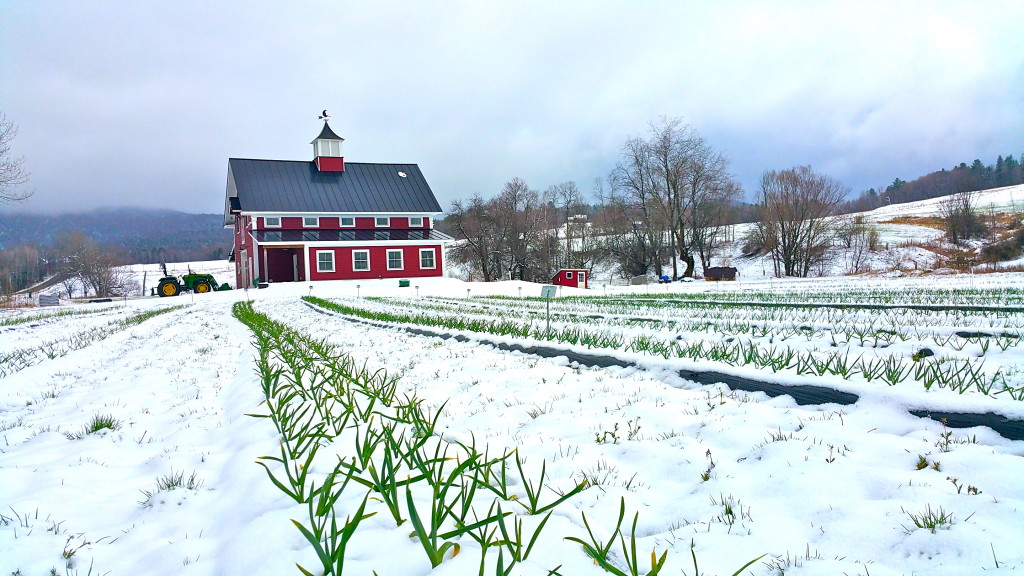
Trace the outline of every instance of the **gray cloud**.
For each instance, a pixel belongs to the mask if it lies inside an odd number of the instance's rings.
[[[332,127],[346,138],[344,153],[349,161],[419,163],[443,205],[476,192],[489,196],[515,175],[537,188],[573,179],[586,191],[614,166],[622,143],[662,115],[683,117],[732,158],[732,169],[750,195],[762,171],[807,163],[840,179],[857,191],[978,158],[990,163],[997,154],[1024,153],[1024,44],[1018,31],[1024,8],[1017,0],[976,4],[931,2],[771,3],[482,2],[322,3],[183,2],[173,3],[15,1],[0,4],[0,109],[22,129],[14,148],[26,158],[36,196],[18,210],[55,211],[117,205],[166,207],[193,212],[220,211],[228,157],[308,159],[319,124],[315,116],[325,106],[333,113]]]

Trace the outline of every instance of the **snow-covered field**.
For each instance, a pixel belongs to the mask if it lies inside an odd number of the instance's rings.
[[[267,414],[251,331],[231,315],[234,302],[252,300],[254,310],[311,338],[326,340],[364,367],[398,376],[398,396],[415,395],[429,415],[439,410],[437,438],[451,447],[474,442],[497,456],[515,448],[534,483],[544,462],[547,485],[564,492],[586,478],[590,486],[556,507],[529,556],[512,574],[606,574],[569,536],[589,541],[585,521],[603,543],[612,535],[622,502],[627,546],[634,513],[640,574],[650,571],[650,551],[669,552],[662,574],[694,574],[691,548],[703,574],[729,574],[763,554],[744,574],[1015,574],[1024,569],[1024,441],[1005,439],[988,428],[954,429],[907,413],[906,407],[984,411],[1024,419],[1022,404],[1005,394],[994,395],[821,377],[606,351],[638,365],[598,369],[502,350],[474,341],[445,340],[362,323],[315,311],[299,299],[309,294],[336,302],[384,309],[443,304],[434,298],[466,297],[466,317],[506,306],[480,298],[488,295],[539,296],[539,286],[525,283],[470,284],[448,279],[424,279],[402,289],[393,281],[329,282],[81,306],[0,312],[0,354],[32,348],[50,351],[0,381],[0,572],[19,574],[295,574],[297,563],[319,574],[317,555],[292,521],[307,522],[308,510],[276,488],[256,458],[281,455],[279,435]],[[433,569],[408,520],[398,527],[383,501],[372,497],[346,553],[345,574],[477,574],[482,548],[467,534],[454,538],[462,550]],[[941,278],[846,278],[594,288],[589,295],[624,296],[671,291],[748,296],[799,289],[812,296],[823,291],[1024,288],[1024,277],[1013,273]],[[679,376],[683,369],[713,369],[788,383],[812,383],[860,393],[858,403],[798,406],[790,397],[731,391],[722,385],[700,386]],[[932,335],[980,324],[1015,333],[1022,314],[977,312],[959,325],[921,327]],[[355,455],[350,436],[341,435],[317,459],[310,473],[319,483],[339,457]],[[368,491],[351,484],[335,506],[340,522],[354,511]],[[988,351],[988,368],[1020,365],[1022,347]],[[828,350],[833,332],[817,326],[799,346],[805,350]],[[541,521],[510,498],[500,504],[523,520],[528,540]],[[898,345],[860,353],[909,356],[915,348]],[[513,465],[509,486],[521,503],[528,495]],[[494,496],[480,490],[473,509],[483,519]],[[966,359],[978,353],[973,342],[941,353]],[[915,520],[945,517],[934,530],[915,527]],[[498,550],[488,550],[484,573],[494,574]],[[620,542],[615,541],[610,560],[625,570]],[[184,306],[140,321],[139,313],[178,305]],[[418,486],[415,495],[421,510],[429,504]],[[543,490],[542,503],[558,499],[555,491]],[[369,296],[396,297],[392,303],[365,300]],[[42,317],[68,309],[78,315]],[[564,288],[563,297],[584,292]]]
[[[644,304],[642,298],[678,295],[712,300],[924,303],[926,290],[967,290],[941,303],[1019,306],[1024,274],[938,275],[925,271],[934,254],[902,243],[938,238],[941,232],[920,226],[881,224],[897,216],[935,216],[940,199],[865,212],[891,250],[869,256],[870,275],[845,278],[841,254],[825,277],[779,280],[765,257],[740,259],[739,242],[729,246],[718,263],[740,268],[740,282],[629,286],[596,270],[589,291],[560,288],[553,308],[553,329],[577,328],[619,336],[623,345],[595,350],[561,341],[542,345],[614,358],[629,367],[595,368],[501,349],[482,342],[542,344],[529,338],[458,331],[467,341],[424,336],[315,310],[300,300],[310,295],[373,312],[538,323],[541,304],[518,299],[539,296],[539,285],[521,282],[467,283],[452,279],[422,279],[403,289],[394,280],[273,285],[268,289],[0,311],[0,572],[15,574],[221,574],[322,572],[315,551],[293,522],[309,525],[309,510],[277,489],[258,459],[280,456],[280,436],[267,414],[253,333],[231,314],[235,302],[252,301],[254,310],[310,339],[327,341],[371,373],[380,368],[398,379],[397,398],[416,398],[427,415],[439,414],[435,440],[464,461],[463,447],[474,443],[493,457],[515,451],[528,478],[524,482],[510,457],[507,499],[481,489],[470,512],[486,519],[496,502],[525,524],[524,544],[543,526],[533,550],[510,574],[606,574],[572,538],[610,542],[623,504],[626,516],[608,554],[611,562],[630,575],[621,545],[635,541],[641,575],[650,572],[650,551],[668,554],[662,574],[694,574],[693,552],[701,574],[730,574],[757,557],[744,574],[854,575],[1017,573],[1024,569],[1024,441],[1007,439],[988,428],[950,428],[907,410],[988,413],[1016,422],[1024,420],[1024,313],[985,310],[955,314],[865,311],[760,313],[757,308],[724,307],[707,315],[670,305]],[[626,342],[637,338],[723,346],[733,342],[767,351],[900,364],[972,367],[991,379],[992,390],[951,391],[952,376],[926,389],[913,379],[890,386],[860,374],[815,376],[800,370],[646,354]],[[344,557],[347,574],[494,574],[501,544],[488,549],[481,569],[482,547],[468,533],[449,538],[461,548],[434,568],[410,525],[407,501],[399,502],[400,527],[379,494],[374,493]],[[797,405],[793,399],[699,384],[680,375],[687,371],[710,371],[787,386],[811,384],[858,395],[855,404]],[[310,468],[310,481],[320,484],[337,461],[355,454],[352,428],[329,440]],[[538,482],[544,466],[543,504],[586,480],[589,487],[553,508],[549,520],[526,514],[527,487]],[[1019,211],[1024,185],[978,193],[981,210]],[[203,272],[232,284],[232,263],[169,264],[170,273]],[[355,511],[368,490],[349,486],[334,506],[340,522]],[[163,273],[156,264],[126,270],[147,295]],[[624,299],[626,308],[560,299],[584,294]],[[427,509],[430,494],[417,484],[408,494]],[[911,359],[925,347],[937,353],[933,359]],[[992,337],[960,338],[963,331],[988,332]],[[935,531],[915,523],[939,522]]]
[[[1019,213],[1024,212],[1024,185],[1011,186],[974,192],[975,205],[979,212],[983,213],[996,212],[1010,212]],[[865,214],[870,221],[878,221],[900,216],[934,216],[939,214],[941,205],[949,197],[941,197],[915,202],[883,206]]]
[[[941,206],[946,197],[901,204],[884,206],[871,211],[846,216],[862,216],[865,222],[879,233],[880,250],[866,254],[861,266],[861,271],[872,274],[918,274],[930,269],[941,268],[947,265],[934,253],[916,246],[904,246],[910,242],[925,243],[942,239],[943,231],[919,225],[891,223],[897,217],[933,217],[941,215]],[[774,275],[769,255],[742,259],[742,239],[749,229],[750,224],[738,224],[732,234],[738,241],[726,245],[711,263],[738,267],[740,279],[745,281],[768,280]],[[979,213],[1024,213],[1024,184],[976,192],[975,205]],[[850,273],[848,252],[837,247],[824,270],[815,272],[815,276],[841,276]],[[611,272],[591,276],[606,282],[614,282]],[[1000,263],[1002,266],[1019,265],[1020,261]]]

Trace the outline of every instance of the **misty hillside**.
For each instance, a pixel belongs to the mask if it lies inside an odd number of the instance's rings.
[[[103,245],[123,249],[128,261],[140,263],[189,260],[216,260],[226,258],[231,246],[231,231],[223,228],[223,216],[219,214],[192,214],[169,210],[128,208],[94,210],[82,213],[49,215],[0,212],[0,250],[28,243],[41,247],[50,245],[60,234],[79,231]]]

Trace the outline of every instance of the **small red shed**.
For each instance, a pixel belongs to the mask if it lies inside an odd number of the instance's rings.
[[[589,270],[585,269],[562,269],[552,278],[551,283],[555,285],[583,288],[588,288],[589,274]]]

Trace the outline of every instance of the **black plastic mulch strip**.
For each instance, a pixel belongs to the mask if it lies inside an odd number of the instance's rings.
[[[1003,332],[962,331],[958,331],[953,334],[961,338],[967,339],[990,338],[1008,337],[1013,338],[1021,338],[1020,334],[1002,331]]]
[[[809,385],[788,385],[759,381],[718,372],[709,371],[699,372],[691,370],[680,370],[679,376],[702,385],[724,384],[731,389],[749,392],[762,392],[770,397],[791,396],[798,405],[812,405],[827,404],[852,405],[860,399],[857,395],[824,387]],[[585,354],[565,349],[541,346],[530,346],[500,342],[496,342],[481,338],[476,341],[493,346],[504,351],[515,351],[547,358],[564,357],[581,365],[603,367],[630,367],[635,365],[631,362],[610,356]],[[453,338],[459,341],[470,341],[468,337],[417,328],[402,328],[407,332],[419,335],[446,338]]]
[[[820,386],[804,385],[785,385],[755,380],[713,371],[700,372],[692,370],[680,370],[679,377],[705,385],[723,383],[731,389],[752,392],[762,392],[771,397],[790,395],[798,405],[815,405],[828,404],[853,405],[860,398],[854,394]],[[580,365],[602,367],[635,367],[634,363],[610,356],[585,354],[559,348],[505,343],[420,328],[398,327],[403,331],[417,335],[445,339],[453,339],[460,342],[476,341],[506,351],[513,351],[550,358],[563,356]],[[963,413],[911,410],[912,415],[941,422],[952,428],[988,427],[1009,440],[1024,440],[1024,421],[1010,419],[991,413]],[[393,328],[397,325],[339,316],[349,321]],[[329,313],[314,305],[305,304],[319,313]]]
[[[704,385],[722,383],[734,390],[741,390],[749,392],[762,392],[771,397],[790,396],[800,405],[836,404],[843,405],[852,405],[859,399],[857,395],[824,387],[808,385],[788,385],[759,381],[718,372],[706,371],[680,370],[679,374],[682,378]],[[545,346],[535,346],[493,341],[483,338],[470,339],[466,336],[420,328],[402,327],[403,331],[416,335],[446,339],[453,339],[460,342],[475,341],[492,346],[504,351],[514,351],[548,358],[565,357],[571,362],[586,366],[606,367],[634,367],[634,363],[612,356],[579,353],[575,351]],[[381,322],[380,326],[395,326]],[[354,321],[360,320],[345,318]]]
[[[825,387],[809,385],[785,385],[761,381],[715,372],[680,371],[680,376],[688,380],[696,381],[701,384],[709,384],[722,383],[731,388],[752,392],[762,392],[771,397],[786,395],[792,397],[798,405],[814,405],[831,403],[842,405],[851,405],[859,401],[859,396]]]
[[[911,410],[910,413],[916,416],[943,422],[950,428],[968,428],[980,426],[989,427],[1004,437],[1011,440],[1024,440],[1024,421],[1010,419],[990,412],[986,413],[971,413],[945,412],[925,410]]]

